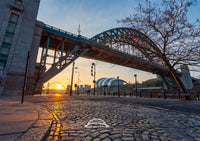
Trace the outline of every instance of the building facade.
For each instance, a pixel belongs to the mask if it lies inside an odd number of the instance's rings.
[[[36,46],[37,43],[33,43],[34,39],[38,37],[35,32],[41,32],[36,28],[43,23],[36,22],[37,15],[39,6],[40,0],[1,0],[0,3],[0,94],[9,95],[21,95],[23,90],[24,78],[26,66],[26,62],[28,54],[28,51],[31,52],[30,60],[29,65],[29,73],[28,77],[34,77],[34,73],[35,69],[37,53],[35,55],[34,52],[37,52],[39,46]],[[27,87],[31,87],[31,80],[30,80]],[[37,27],[34,25],[38,25]]]

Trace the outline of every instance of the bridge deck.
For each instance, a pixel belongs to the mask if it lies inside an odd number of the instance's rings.
[[[76,35],[60,29],[51,26],[45,25],[44,28],[40,44],[40,47],[46,47],[48,36],[50,36],[49,50],[50,49],[60,51],[62,50],[62,41],[64,40],[65,43],[64,48],[64,52],[67,53],[70,51],[78,44],[83,48],[89,48],[89,51],[82,56],[83,57],[97,60],[110,63],[128,67],[145,71],[157,74],[167,75],[168,74],[168,70],[162,66],[137,57],[133,55],[128,54],[121,51],[112,49],[107,47],[107,46],[100,44],[95,41],[91,40],[88,38],[80,35]]]

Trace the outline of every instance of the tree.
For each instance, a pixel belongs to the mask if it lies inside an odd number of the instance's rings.
[[[135,13],[125,18],[119,20],[117,21],[136,30],[140,31],[149,37],[152,41],[146,38],[131,38],[127,37],[121,41],[129,44],[133,44],[145,57],[147,60],[155,62],[165,64],[172,75],[174,79],[183,93],[187,93],[187,90],[177,74],[177,70],[181,64],[192,66],[200,67],[200,23],[198,19],[191,23],[188,19],[188,10],[196,1],[180,0],[162,0],[161,2],[150,0],[146,0],[144,5],[140,4],[138,6],[135,10]],[[147,43],[152,45],[147,47]],[[134,45],[137,43],[138,45]]]

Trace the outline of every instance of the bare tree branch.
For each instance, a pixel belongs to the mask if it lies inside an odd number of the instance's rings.
[[[151,38],[151,39],[155,45],[152,45],[152,42],[145,40],[146,39],[140,41],[144,43],[137,43],[141,46],[137,48],[137,45],[133,42],[134,46],[150,61],[156,61],[164,63],[168,68],[174,77],[175,80],[178,81],[177,75],[175,71],[181,64],[192,66],[200,67],[200,23],[198,19],[194,22],[190,22],[187,16],[189,8],[196,3],[196,0],[165,0],[153,2],[150,0],[146,0],[146,2],[144,5],[140,4],[138,6],[135,10],[134,14],[127,17],[117,21],[125,25],[140,31],[146,35]],[[132,36],[123,40],[125,42],[130,43]],[[185,88],[180,88],[184,91],[185,91]],[[177,84],[181,87],[181,84]],[[180,81],[176,83],[181,83]]]

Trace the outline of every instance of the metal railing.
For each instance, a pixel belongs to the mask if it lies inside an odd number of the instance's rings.
[[[91,41],[90,39],[84,36],[74,34],[70,32],[60,29],[56,27],[51,26],[47,24],[45,24],[44,27],[46,29],[51,30],[56,33],[57,31],[57,33],[61,33],[67,35],[67,36],[71,36],[78,39],[78,38],[86,40]]]

